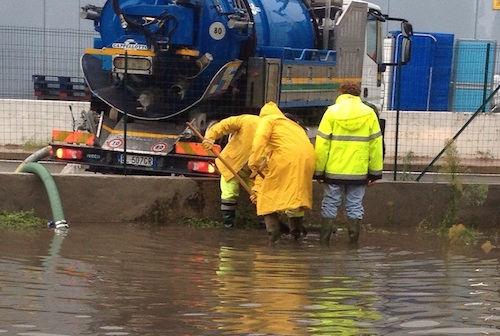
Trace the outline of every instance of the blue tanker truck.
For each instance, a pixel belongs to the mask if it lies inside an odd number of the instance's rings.
[[[273,101],[285,112],[291,113],[314,130],[327,106],[334,102],[340,85],[345,80],[358,81],[362,86],[362,98],[377,105],[380,101],[382,77],[388,66],[405,64],[410,59],[412,26],[405,20],[384,15],[378,6],[362,1],[306,0],[109,0],[101,7],[89,5],[82,8],[81,17],[92,21],[99,36],[81,58],[81,67],[92,98],[90,111],[82,111],[79,130],[55,130],[52,142],[51,160],[86,165],[88,170],[101,173],[200,176],[216,176],[214,153],[203,150],[199,137],[185,123],[189,123],[202,133],[221,118],[244,113],[257,113],[266,102]],[[400,45],[389,63],[382,62],[382,25],[391,19],[401,22],[401,37],[394,43]],[[223,147],[226,140],[222,139],[217,148]]]

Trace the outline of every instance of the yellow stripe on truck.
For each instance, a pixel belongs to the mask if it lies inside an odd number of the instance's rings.
[[[355,78],[357,77],[349,78],[341,78],[335,77],[337,78],[319,77],[287,77],[283,76],[281,80],[282,84],[318,84],[333,83],[340,84],[346,81],[361,82],[361,78]]]
[[[125,55],[125,53],[130,56],[155,56],[155,53],[151,51],[147,50],[140,50],[126,49],[110,48],[96,49],[90,48],[85,49],[85,54],[102,55],[107,55],[111,56],[116,55]]]
[[[165,134],[155,133],[143,132],[128,130],[127,133],[128,136],[146,137],[153,138],[162,138],[175,139],[179,136],[178,135],[172,134]],[[102,127],[103,129],[112,134],[116,134],[121,135],[119,134],[124,134],[124,130],[117,130],[103,124]]]

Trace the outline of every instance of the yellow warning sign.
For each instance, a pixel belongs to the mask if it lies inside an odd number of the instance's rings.
[[[493,0],[493,9],[496,10],[500,10],[500,0]]]

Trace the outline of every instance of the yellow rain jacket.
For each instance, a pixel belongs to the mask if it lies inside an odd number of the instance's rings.
[[[243,114],[244,115],[235,116],[224,119],[210,127],[204,138],[213,142],[225,135],[233,133],[231,139],[219,155],[238,173],[243,168],[247,162],[251,152],[253,138],[260,119],[257,115]],[[215,162],[221,174],[228,181],[235,176],[222,162],[218,157]]]
[[[315,155],[313,146],[302,127],[290,119],[286,118],[274,102],[268,102],[260,111],[260,121],[253,140],[252,153],[249,159],[249,165],[253,172],[262,171],[265,176],[258,185],[257,208],[257,215],[264,215],[279,211],[312,208],[312,182],[315,166]],[[267,160],[267,163],[263,169],[261,164]]]
[[[383,146],[381,130],[377,116],[373,109],[362,102],[359,96],[355,96],[348,94],[342,94],[337,98],[336,103],[327,109],[319,125],[315,145],[315,150],[317,158],[315,175],[328,183],[343,184],[366,184],[367,179],[374,180],[382,178],[383,162]]]

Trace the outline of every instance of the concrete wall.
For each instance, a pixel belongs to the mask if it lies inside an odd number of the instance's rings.
[[[69,131],[73,130],[73,118],[78,119],[82,110],[89,110],[90,106],[89,102],[58,101],[46,100],[41,101],[35,100],[8,99],[0,99],[0,146],[5,145],[17,145],[21,146],[28,143],[41,145],[46,144],[51,140],[52,134],[52,130],[56,129]]]
[[[399,116],[398,145],[398,157],[404,157],[408,152],[413,152],[415,157],[433,158],[443,149],[446,143],[450,140],[467,124],[466,128],[458,136],[455,144],[461,159],[480,161],[480,165],[497,166],[500,155],[500,114],[494,113],[480,113],[470,122],[473,113],[451,112],[428,112],[420,111],[416,112],[406,111],[400,111]],[[386,162],[391,162],[395,152],[397,112],[393,111],[383,111],[380,116],[386,120],[385,140],[386,146]]]
[[[53,178],[57,186],[66,219],[70,225],[89,223],[125,223],[130,221],[141,220],[148,222],[158,221],[167,225],[173,225],[189,217],[219,219],[220,198],[218,181],[214,179],[198,179],[167,177],[158,177],[87,175],[68,175],[54,174]],[[449,190],[447,183],[389,182],[381,181],[368,189],[365,198],[365,222],[375,228],[403,225],[415,226],[424,220],[437,223],[442,219],[448,208]],[[0,173],[0,211],[17,211],[34,209],[36,214],[43,218],[52,219],[51,205],[44,186],[39,177],[30,173]],[[480,228],[499,228],[500,185],[490,185],[486,202],[480,206],[471,206],[464,203],[460,204],[460,223],[478,226]],[[323,192],[320,184],[314,183],[314,209],[306,214],[307,223],[318,224],[320,215],[320,206]],[[249,201],[246,193],[242,192],[239,203],[238,221],[256,219],[254,207]]]
[[[21,146],[27,143],[43,145],[49,142],[54,129],[71,131],[74,127],[72,117],[78,120],[82,110],[87,110],[91,107],[88,102],[0,99],[0,146],[15,145]],[[441,151],[447,140],[451,139],[469,120],[474,113],[452,112],[423,112],[400,111],[399,115],[398,146],[398,156],[403,159],[409,152],[413,152],[414,157],[432,159]],[[457,148],[461,158],[468,160],[480,160],[480,165],[499,166],[500,154],[500,114],[494,113],[481,113],[469,124],[456,141]],[[392,163],[395,152],[397,116],[397,111],[382,111],[381,115],[386,121],[385,141],[386,145],[386,163]],[[70,105],[73,112],[69,110]]]

